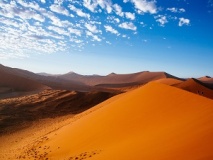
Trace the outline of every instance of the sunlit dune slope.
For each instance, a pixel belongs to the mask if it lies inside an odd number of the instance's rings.
[[[170,86],[177,84],[182,83],[180,82],[184,82],[182,80],[171,78],[164,78],[162,79],[156,80],[156,82],[163,83],[163,84],[172,85]]]
[[[21,156],[27,159],[40,159],[37,157],[42,157],[52,159],[78,159],[105,160],[155,160],[209,160],[213,159],[213,154],[212,150],[213,146],[213,100],[196,95],[180,89],[166,85],[152,82],[140,88],[121,95],[117,98],[113,98],[113,101],[110,101],[100,108],[95,110],[98,106],[94,107],[91,112],[75,122],[47,135],[33,144],[33,147],[21,153]]]
[[[213,90],[210,89],[203,85],[206,85],[201,82],[195,79],[191,78],[192,79],[189,79],[181,83],[173,85],[176,87],[192,92],[196,94],[198,94],[202,96],[206,96],[205,97],[213,99]]]

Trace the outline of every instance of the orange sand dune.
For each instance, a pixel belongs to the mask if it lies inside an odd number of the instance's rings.
[[[71,160],[75,159],[108,160],[185,160],[213,160],[213,154],[212,150],[213,146],[213,101],[207,98],[196,95],[177,88],[162,84],[153,82],[142,87],[111,99],[89,110],[89,114],[82,116],[82,118],[60,129],[48,134],[34,142],[27,142],[23,152],[16,156],[22,159],[60,159]]]
[[[202,96],[206,96],[205,97],[213,99],[213,90],[210,89],[204,86],[204,85],[206,85],[201,82],[195,79],[188,79],[188,80],[178,84],[175,84],[174,86],[188,91],[192,92],[196,94],[198,94]]]
[[[181,83],[182,82],[184,81],[172,78],[164,78],[162,79],[156,80],[156,82],[163,83],[163,84],[172,85],[170,86]]]

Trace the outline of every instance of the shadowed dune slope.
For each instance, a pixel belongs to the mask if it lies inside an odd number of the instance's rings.
[[[213,78],[209,77],[210,76],[207,76],[203,77],[197,79],[202,82],[208,87],[212,89],[213,89]]]
[[[191,78],[192,79],[189,79],[181,83],[173,85],[176,87],[189,91],[193,93],[198,94],[202,96],[206,96],[205,97],[213,99],[213,90],[210,89],[205,86],[206,85],[201,82],[195,79]]]
[[[71,114],[76,114],[82,112],[115,95],[116,94],[104,92],[72,92],[64,90],[45,90],[36,94],[29,95],[16,98],[11,98],[0,100],[0,134],[15,131],[29,126],[31,122],[35,121],[39,119],[56,117]]]
[[[70,90],[85,91],[89,91],[90,89],[90,87],[85,85],[82,83],[77,81],[67,80],[61,79],[56,76],[47,76],[36,74],[32,72],[29,71],[16,68],[12,68],[4,66],[0,64],[0,68],[1,72],[3,69],[4,73],[6,73],[15,76],[21,77],[22,78],[31,80],[44,85],[50,87],[54,89]],[[6,77],[5,78],[6,80]]]
[[[213,101],[207,98],[196,95],[174,87],[158,83],[153,82],[137,89],[121,95],[108,103],[104,102],[105,105],[98,109],[93,110],[99,106],[94,107],[89,114],[85,115],[80,119],[75,122],[49,134],[34,144],[32,148],[21,154],[27,159],[35,159],[40,156],[51,159],[64,159],[68,160],[79,159],[104,160],[112,160],[110,159],[123,160],[143,159],[146,160],[209,160],[213,159],[213,154],[212,150],[213,146]]]
[[[50,88],[40,83],[30,79],[16,75],[11,72],[8,72],[5,68],[5,67],[0,66],[0,89],[3,88],[8,88],[8,92],[13,91],[31,91],[45,89],[47,89]]]

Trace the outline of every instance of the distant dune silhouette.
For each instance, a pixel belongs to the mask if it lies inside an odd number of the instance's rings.
[[[26,78],[28,77],[23,77],[18,74],[14,74],[16,73],[12,71],[5,67],[1,65],[0,66],[0,93],[9,92],[17,92],[32,91],[39,90],[48,89],[49,87],[32,79]]]

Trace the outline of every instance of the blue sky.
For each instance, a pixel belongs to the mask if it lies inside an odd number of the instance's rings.
[[[197,77],[206,75],[213,76],[213,0],[117,0],[35,0],[27,1],[23,0],[0,0],[0,63],[13,67],[21,68],[36,72],[43,72],[59,74],[73,71],[82,74],[96,74],[105,75],[111,72],[120,73],[129,73],[147,70],[152,71],[165,71],[171,74],[181,77]]]

